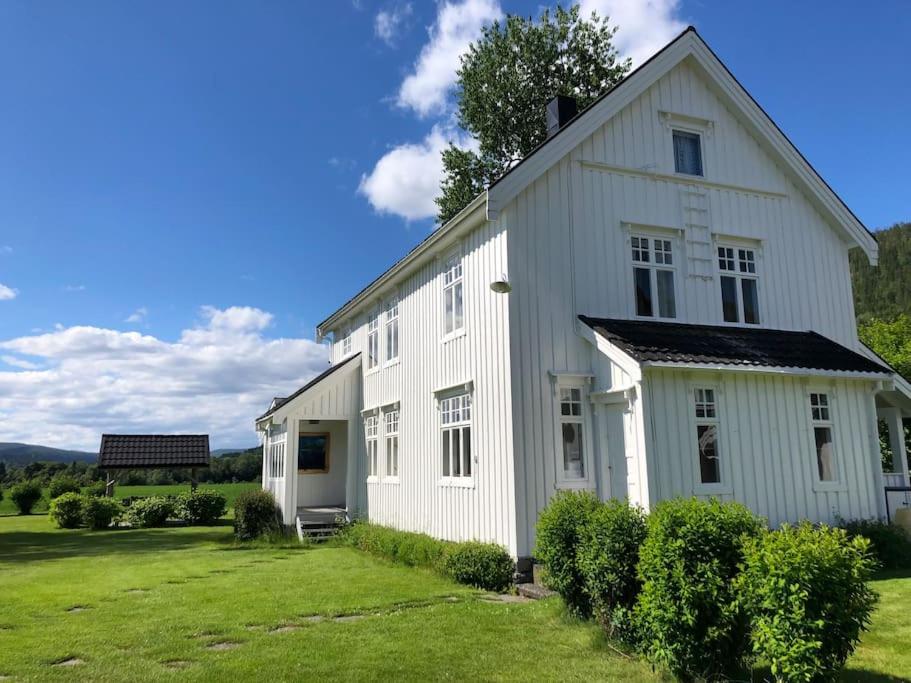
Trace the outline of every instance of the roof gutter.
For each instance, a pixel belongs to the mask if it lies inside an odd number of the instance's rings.
[[[439,250],[445,246],[446,238],[453,238],[476,227],[488,220],[487,211],[488,192],[484,191],[450,220],[432,233],[405,256],[345,304],[317,326],[316,335],[320,342],[338,322],[354,313],[373,296],[382,291],[391,281],[412,269],[423,256]]]
[[[680,362],[675,361],[642,361],[641,365],[642,369],[657,368],[697,370],[728,373],[733,372],[756,374],[766,374],[800,376],[812,376],[827,377],[851,380],[875,381],[892,379],[893,375],[887,372],[866,372],[831,370],[796,367],[770,366],[755,366],[713,363]]]

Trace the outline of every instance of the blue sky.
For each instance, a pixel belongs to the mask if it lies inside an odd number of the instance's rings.
[[[541,4],[492,0],[347,2],[7,2],[0,8],[0,438],[95,449],[100,431],[211,431],[216,446],[255,443],[250,420],[271,394],[286,392],[324,366],[325,351],[311,342],[314,325],[427,234],[438,165],[438,149],[447,139],[466,140],[452,127],[450,89],[458,53],[486,21],[505,12],[537,15]],[[907,167],[910,58],[904,46],[911,31],[911,3],[760,3],[585,0],[586,7],[607,8],[620,26],[619,45],[638,62],[691,22],[865,224],[873,229],[911,218]]]

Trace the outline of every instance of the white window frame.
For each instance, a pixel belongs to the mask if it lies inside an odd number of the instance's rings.
[[[693,472],[694,480],[694,494],[699,495],[714,495],[733,494],[733,489],[730,480],[731,467],[723,439],[724,414],[721,388],[718,384],[706,381],[690,383],[687,403],[690,416]],[[703,482],[702,478],[699,442],[699,426],[710,426],[715,428],[716,440],[715,446],[718,462],[719,482]],[[713,396],[712,403],[700,401],[700,392],[711,391]],[[699,405],[712,406],[714,414],[704,413],[699,415]]]
[[[364,416],[365,444],[365,449],[366,459],[365,464],[366,478],[368,482],[372,482],[377,481],[379,476],[378,441],[378,431],[379,415],[375,412]]]
[[[632,266],[630,273],[632,277],[632,318],[644,320],[679,321],[680,317],[678,282],[678,272],[679,250],[675,236],[639,231],[631,233],[629,237],[629,253]],[[673,281],[674,316],[661,316],[658,285],[658,271],[671,272]],[[649,271],[649,278],[652,309],[652,315],[641,315],[638,311],[637,301],[636,274],[637,268]],[[667,263],[666,259],[669,253],[672,262]],[[656,242],[660,243],[661,249],[656,249]],[[669,251],[663,248],[667,245],[671,247]],[[644,249],[642,243],[643,239],[646,243]],[[646,254],[643,261],[642,254]]]
[[[705,153],[705,147],[704,143],[705,131],[683,125],[672,125],[670,140],[671,148],[672,166],[674,174],[686,178],[706,178]],[[701,173],[695,174],[677,170],[676,158],[676,154],[674,146],[674,133],[694,136],[697,138],[698,144],[700,169]]]
[[[761,278],[761,250],[758,246],[741,244],[719,240],[713,243],[713,258],[718,278],[717,292],[721,324],[753,328],[762,327],[766,318],[762,305]],[[737,321],[726,321],[724,315],[724,300],[722,286],[722,278],[732,278],[735,282],[735,292],[737,300]],[[758,323],[746,323],[743,289],[743,280],[750,280],[755,283],[756,297],[756,311],[758,315]],[[748,270],[751,264],[753,271]],[[752,253],[752,260],[748,257]]]
[[[465,334],[465,302],[466,304],[463,255],[459,249],[448,255],[443,264],[442,281],[442,341],[447,341]],[[456,303],[459,299],[456,294],[460,292],[461,310],[461,325],[456,326],[457,317]],[[452,319],[451,324],[446,304],[452,299]],[[446,329],[451,325],[450,329]]]
[[[379,311],[373,311],[368,315],[367,328],[367,356],[366,369],[368,373],[375,371],[380,368],[381,362],[380,342],[379,329]]]
[[[836,408],[835,393],[833,387],[809,387],[806,396],[806,402],[810,425],[809,435],[812,469],[813,490],[821,492],[842,491],[848,490],[842,476],[843,464],[840,459],[836,435]],[[825,428],[829,430],[831,441],[831,452],[835,478],[830,480],[825,480],[820,477],[816,444],[816,428]],[[826,405],[814,405],[814,401],[820,397],[825,397]]]
[[[439,483],[456,486],[473,486],[477,464],[477,456],[472,443],[473,430],[472,419],[474,411],[472,391],[461,391],[447,394],[438,398],[438,407],[440,415],[440,467],[441,475]],[[454,448],[456,436],[458,432],[458,449]],[[458,464],[459,475],[453,474],[456,468]]]
[[[384,328],[385,347],[384,366],[390,366],[399,362],[400,356],[400,350],[399,299],[394,296],[387,304],[384,315],[385,319]],[[395,356],[389,355],[394,351]]]
[[[384,431],[384,442],[385,464],[383,482],[392,484],[399,483],[400,451],[400,409],[396,407],[389,410],[384,411],[383,417]]]
[[[554,384],[555,414],[554,448],[557,489],[583,489],[592,488],[594,464],[592,446],[589,389],[589,380],[587,376],[573,375],[556,375]],[[583,476],[579,478],[567,477],[564,466],[564,455],[563,428],[565,424],[581,424]],[[563,415],[563,390],[570,391],[579,391],[579,415]]]
[[[268,449],[267,472],[267,478],[271,480],[275,480],[284,478],[284,471],[285,453],[287,445],[287,430],[284,424],[280,426],[273,426],[269,429],[267,443]]]
[[[341,348],[341,357],[343,358],[351,355],[353,346],[352,333],[351,329],[346,329],[340,342]]]

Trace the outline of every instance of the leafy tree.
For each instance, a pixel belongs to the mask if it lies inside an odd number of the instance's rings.
[[[568,10],[558,6],[554,13],[544,10],[537,21],[530,17],[511,15],[484,28],[481,36],[462,57],[458,77],[458,124],[478,141],[478,151],[460,149],[451,144],[443,153],[445,177],[441,185],[442,195],[437,199],[439,223],[445,223],[463,208],[484,188],[527,155],[546,138],[545,106],[556,94],[575,96],[580,109],[587,106],[621,79],[630,70],[630,61],[621,59],[612,41],[617,29],[594,13],[587,19],[581,17],[578,5]]]
[[[911,317],[902,313],[890,321],[874,318],[860,324],[858,328],[860,340],[885,360],[905,378],[911,378]]]
[[[911,290],[911,223],[897,223],[889,229],[877,231],[876,236],[879,246],[879,264],[875,267],[869,265],[865,256],[858,250],[854,250],[850,256],[856,313],[859,321],[863,322],[873,318],[890,320],[902,314],[911,316],[911,298],[908,294]]]

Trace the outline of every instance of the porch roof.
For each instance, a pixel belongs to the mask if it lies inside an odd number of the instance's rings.
[[[815,332],[806,332],[769,329],[699,325],[649,321],[596,318],[580,315],[579,320],[639,363],[682,363],[728,365],[738,367],[800,368],[809,370],[876,374],[881,375],[895,373],[889,366],[877,363]]]
[[[361,354],[357,353],[333,365],[293,393],[286,397],[276,397],[273,401],[271,407],[264,413],[255,419],[256,423],[268,417],[283,406],[289,403],[310,389],[314,387],[345,366],[359,358]]]

